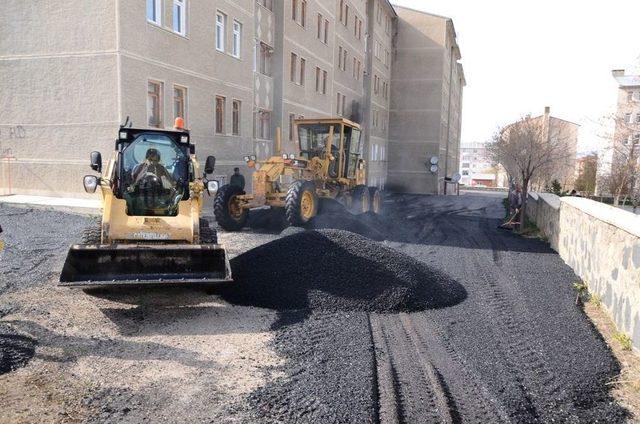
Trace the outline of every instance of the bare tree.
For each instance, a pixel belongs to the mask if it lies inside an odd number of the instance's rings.
[[[635,209],[640,203],[640,122],[632,120],[633,115],[629,113],[605,117],[603,126],[610,129],[602,132],[600,136],[606,140],[611,154],[611,169],[607,169],[599,178],[599,185],[607,190],[613,197],[615,206],[619,205],[621,199],[623,204],[630,198]]]
[[[572,124],[559,120],[550,126],[548,116],[533,118],[527,116],[522,118],[517,122],[501,129],[487,146],[489,154],[493,161],[502,165],[510,176],[522,185],[523,193],[523,203],[519,222],[523,225],[526,214],[528,193],[533,181],[542,177],[547,177],[553,175],[558,171],[571,166],[575,157],[575,146],[571,146],[572,137],[574,136]]]

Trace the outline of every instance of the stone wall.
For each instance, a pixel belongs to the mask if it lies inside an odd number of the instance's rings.
[[[588,286],[591,292],[599,295],[602,299],[602,303],[610,314],[619,329],[631,337],[635,349],[640,350],[640,217],[620,209],[587,199],[571,197],[560,198],[550,194],[532,194],[529,198],[529,218],[535,221],[542,233],[549,238],[550,245]]]

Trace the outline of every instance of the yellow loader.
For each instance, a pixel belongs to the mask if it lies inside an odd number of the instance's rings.
[[[274,156],[264,161],[256,161],[255,156],[246,156],[245,160],[250,168],[255,168],[252,179],[254,193],[246,194],[239,187],[227,185],[219,188],[214,201],[214,213],[219,226],[228,231],[238,231],[244,226],[250,209],[266,206],[283,209],[288,223],[293,226],[302,226],[309,222],[318,212],[320,198],[332,198],[346,206],[352,213],[381,212],[382,204],[382,196],[378,188],[366,186],[366,161],[362,158],[361,129],[358,124],[342,118],[328,119],[298,119],[294,123],[298,133],[299,144],[297,153],[281,151],[281,136],[279,128],[276,135],[276,149],[278,156]]]
[[[176,130],[139,129],[122,126],[119,131],[114,151],[103,172],[101,153],[91,153],[91,168],[102,175],[89,175],[84,177],[84,188],[90,194],[100,188],[103,210],[101,223],[84,230],[81,244],[71,246],[60,277],[60,285],[74,287],[98,287],[113,286],[210,284],[231,281],[231,273],[226,251],[217,242],[217,234],[201,216],[204,191],[214,192],[218,189],[216,181],[208,181],[206,176],[214,173],[215,157],[207,157],[204,176],[201,176],[193,145],[181,119],[176,119]]]

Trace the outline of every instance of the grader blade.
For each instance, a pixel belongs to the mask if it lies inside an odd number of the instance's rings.
[[[194,285],[209,285],[232,281],[229,262],[224,249],[218,245],[75,245],[70,248],[60,278],[60,286],[71,287],[86,287],[173,285],[177,286]]]

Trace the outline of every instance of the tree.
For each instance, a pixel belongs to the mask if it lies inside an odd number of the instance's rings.
[[[575,183],[575,189],[587,196],[592,196],[595,192],[597,173],[598,159],[598,155],[594,154],[586,156],[579,161],[579,165],[578,176]]]
[[[561,196],[562,194],[562,184],[556,179],[554,179],[551,183],[551,189],[552,193],[558,196]]]
[[[602,126],[609,129],[599,135],[607,141],[608,147],[604,150],[609,152],[611,156],[611,169],[598,177],[598,185],[614,197],[614,206],[619,206],[621,199],[623,205],[630,198],[635,210],[640,204],[640,123],[632,121],[632,114],[622,114],[627,109],[623,109],[619,114],[609,116],[604,118]]]
[[[528,192],[533,181],[544,175],[552,175],[559,169],[565,169],[572,165],[574,148],[569,144],[574,134],[569,122],[559,120],[550,126],[548,115],[544,115],[536,118],[525,116],[515,123],[501,129],[487,145],[488,152],[493,161],[502,165],[510,176],[522,185],[523,202],[520,218],[521,228],[526,216]]]

